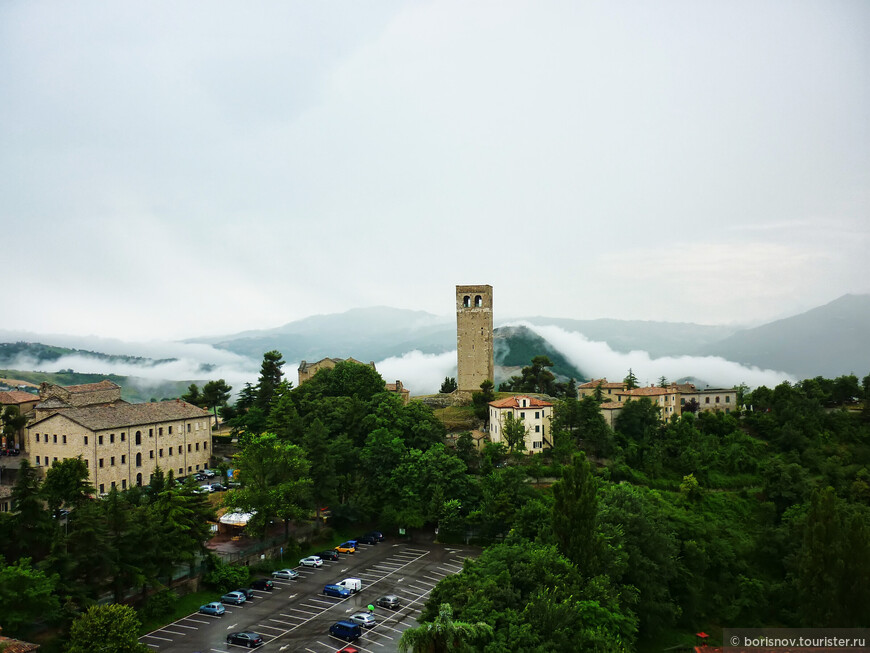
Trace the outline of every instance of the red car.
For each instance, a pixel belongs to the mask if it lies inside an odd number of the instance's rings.
[[[360,653],[359,649],[353,646],[347,646],[336,652],[339,653]]]

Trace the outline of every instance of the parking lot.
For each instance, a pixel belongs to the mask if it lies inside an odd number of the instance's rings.
[[[430,544],[386,541],[373,545],[363,545],[353,554],[342,554],[338,561],[324,560],[321,568],[295,567],[285,561],[284,567],[295,569],[301,575],[295,580],[275,580],[275,591],[255,591],[255,597],[239,606],[227,605],[225,614],[218,617],[195,613],[142,637],[141,641],[154,650],[169,653],[230,653],[244,647],[226,644],[227,633],[244,630],[258,632],[266,642],[260,650],[291,651],[307,651],[311,653],[333,653],[348,643],[329,634],[330,625],[357,612],[365,612],[367,604],[374,604],[379,596],[394,594],[400,598],[401,606],[395,610],[377,607],[374,614],[376,622],[372,628],[363,628],[363,635],[352,644],[364,652],[392,653],[398,650],[398,640],[405,629],[418,625],[417,618],[433,587],[444,577],[459,572],[466,557],[477,554],[474,550]],[[341,599],[325,596],[322,587],[349,577],[362,580],[362,589],[348,598]],[[213,600],[220,600],[217,591]]]

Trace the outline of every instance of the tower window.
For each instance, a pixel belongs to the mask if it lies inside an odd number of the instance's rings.
[[[476,295],[474,301],[475,307],[482,307],[482,298],[480,295]]]
[[[471,306],[471,300],[470,296],[464,296],[463,301],[463,307],[467,308]]]

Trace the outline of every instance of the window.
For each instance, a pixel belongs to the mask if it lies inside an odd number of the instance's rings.
[[[105,467],[104,466],[104,459],[100,457],[98,465],[101,468]]]
[[[535,419],[539,419],[540,417],[540,413],[539,411],[535,411]]]
[[[53,436],[53,444],[57,444],[57,436],[55,433]]]
[[[206,450],[207,448],[207,441],[204,441],[203,444],[203,450]]]
[[[149,453],[149,455],[150,459],[154,459],[154,450],[150,450]]]
[[[171,426],[169,426],[168,429],[168,434],[170,434],[171,435],[173,431],[172,432],[173,427]]]
[[[715,401],[717,404],[720,403],[720,397],[718,396],[716,396],[716,400]]]
[[[173,447],[169,447],[168,450],[168,455],[171,456],[173,455]]]
[[[62,435],[62,442],[63,444],[67,444],[67,437],[66,435]]]
[[[40,456],[36,456],[36,464],[37,466],[40,465]]]
[[[99,489],[100,494],[105,494],[105,491],[104,484],[100,484]]]
[[[158,436],[162,436],[163,434],[163,427],[159,427],[158,430]]]
[[[730,403],[730,396],[726,396],[725,399],[725,403]]]
[[[476,295],[478,296],[475,296],[475,307],[482,307],[482,298],[480,295]]]
[[[199,451],[199,445],[198,441],[195,445],[196,452],[197,451]]]
[[[84,459],[85,464],[86,468],[89,468],[89,461],[88,459]]]
[[[540,425],[536,425],[535,428],[535,432],[540,432]]]
[[[533,441],[533,449],[542,449],[542,441]]]
[[[681,398],[681,405],[685,405],[685,402],[686,404],[685,398]]]
[[[153,437],[153,428],[150,428],[149,431],[149,437]]]
[[[122,455],[121,458],[121,465],[126,464],[126,455]]]
[[[183,474],[183,468],[178,468],[178,474]]]
[[[463,301],[463,307],[467,308],[471,306],[471,300],[470,296],[464,296]]]
[[[111,483],[111,488],[114,489],[116,488],[116,483],[117,482],[113,481]]]
[[[88,443],[88,436],[84,436],[84,445],[87,445]]]
[[[191,472],[192,471],[192,467],[190,466],[188,466],[188,472]]]
[[[53,463],[57,463],[58,458],[57,457],[53,457],[52,460]]]
[[[141,431],[136,431],[135,436],[135,444],[137,445],[141,445]]]
[[[709,396],[705,398],[705,403],[708,404],[710,403],[710,398]]]
[[[98,444],[101,445],[103,444],[103,436],[101,435],[99,436],[98,437]]]
[[[126,490],[127,484],[127,483],[126,479],[122,479],[121,484],[122,490]]]
[[[158,451],[158,457],[163,457],[163,450],[161,447]]]
[[[527,405],[527,401],[528,400],[524,399],[522,401],[522,406],[524,409]]]
[[[113,455],[110,459],[110,466],[115,466],[115,458]]]
[[[141,467],[142,463],[142,456],[141,452],[136,454],[136,467]]]
[[[41,434],[37,433],[35,435],[36,442],[39,442],[40,440],[40,435]]]
[[[115,442],[115,434],[113,433],[111,433],[109,437],[109,441],[111,445],[112,444]]]
[[[187,431],[188,433],[191,432],[191,426],[189,423],[185,426],[187,426]],[[197,431],[199,426],[199,425],[197,422]]]
[[[126,440],[125,434],[123,431],[120,435],[120,439],[122,443],[123,442]]]
[[[187,451],[190,452],[192,451],[192,446],[193,445],[189,444],[187,446]]]
[[[136,485],[141,487],[142,483],[142,474],[140,473],[138,473],[136,477]]]
[[[523,419],[525,418],[525,413],[526,412],[522,411],[520,413],[520,418]]]
[[[198,469],[199,471],[200,466],[198,463],[195,467],[197,471]]]

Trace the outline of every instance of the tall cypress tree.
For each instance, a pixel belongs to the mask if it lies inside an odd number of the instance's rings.
[[[563,469],[562,478],[553,485],[554,503],[552,515],[553,528],[561,553],[576,564],[582,574],[588,578],[596,575],[599,563],[600,541],[597,531],[597,506],[596,483],[591,471],[591,466],[583,452],[574,455],[573,463]]]

